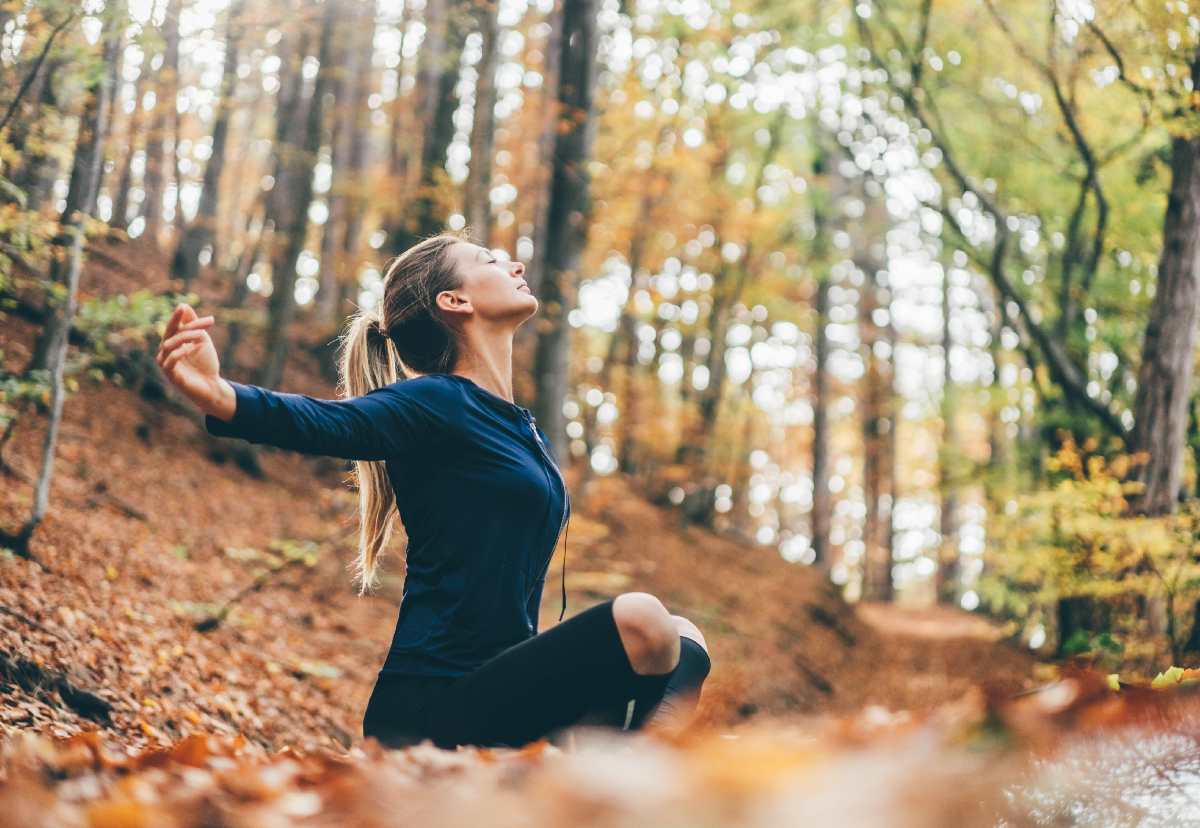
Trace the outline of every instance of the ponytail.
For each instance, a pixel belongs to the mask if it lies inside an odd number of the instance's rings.
[[[455,365],[458,351],[455,335],[436,309],[436,296],[443,291],[457,289],[462,284],[450,251],[454,244],[471,240],[465,233],[443,233],[420,242],[393,261],[384,275],[384,293],[376,309],[365,310],[353,317],[344,336],[340,371],[343,397],[359,396],[397,381],[407,374],[451,373]],[[390,479],[383,461],[356,461],[355,479],[359,490],[360,533],[359,556],[356,567],[362,593],[375,586],[378,562],[390,540],[398,513]]]
[[[398,514],[391,482],[383,461],[355,461],[355,479],[359,492],[360,532],[360,552],[356,567],[362,594],[377,585],[376,571],[380,557],[390,540]],[[340,366],[342,397],[360,396],[398,380],[398,363],[393,345],[383,333],[379,316],[370,310],[354,316],[343,339],[343,352]]]

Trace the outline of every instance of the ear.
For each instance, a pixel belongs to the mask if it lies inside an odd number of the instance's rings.
[[[435,303],[438,309],[445,313],[454,315],[460,320],[474,312],[469,298],[463,292],[456,291],[444,291],[435,296]]]

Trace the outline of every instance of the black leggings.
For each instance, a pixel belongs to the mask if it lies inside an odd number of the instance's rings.
[[[389,747],[403,747],[430,738],[437,746],[451,749],[458,745],[522,746],[582,720],[635,729],[645,723],[660,704],[678,716],[680,707],[691,709],[710,666],[707,655],[696,642],[682,638],[680,665],[669,674],[641,675],[634,672],[624,649],[609,600],[505,651],[469,674],[458,678],[380,677],[364,714],[363,733]]]

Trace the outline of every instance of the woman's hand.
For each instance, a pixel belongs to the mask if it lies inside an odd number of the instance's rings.
[[[203,412],[225,421],[232,420],[236,409],[236,395],[231,385],[220,377],[217,352],[207,330],[215,323],[212,316],[198,318],[194,309],[184,302],[177,307],[168,322],[157,356],[157,362],[170,382]]]

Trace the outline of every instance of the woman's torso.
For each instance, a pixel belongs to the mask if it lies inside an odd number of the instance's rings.
[[[536,634],[542,588],[548,566],[569,509],[565,488],[551,455],[528,412],[481,389],[467,379],[449,375],[434,375],[404,382],[416,393],[416,384],[456,384],[462,407],[447,418],[456,424],[443,438],[410,455],[390,460],[387,465],[408,539],[404,590],[396,631],[382,674],[456,676],[469,672],[504,650]]]

